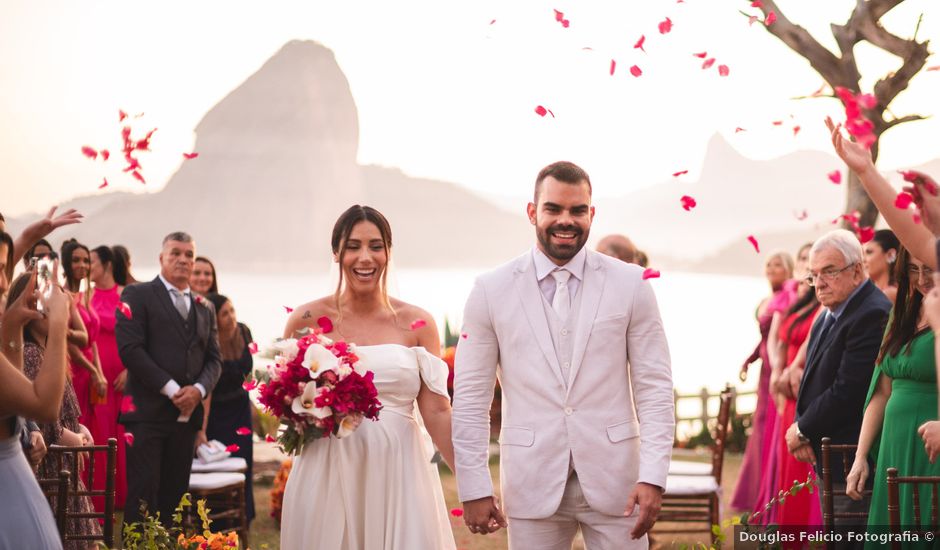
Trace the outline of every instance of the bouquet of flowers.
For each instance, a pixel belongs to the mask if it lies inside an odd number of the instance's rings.
[[[364,370],[359,364],[354,345],[341,341],[335,342],[324,336],[322,328],[314,328],[299,338],[279,339],[268,352],[273,354],[274,364],[256,375],[254,384],[258,384],[259,400],[265,411],[277,417],[285,426],[276,439],[286,454],[299,454],[304,444],[312,440],[332,436],[342,438],[352,433],[364,419],[376,420],[382,405],[378,399],[372,372]]]

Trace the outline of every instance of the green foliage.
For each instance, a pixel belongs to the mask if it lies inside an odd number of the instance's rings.
[[[444,334],[444,338],[443,347],[445,348],[457,345],[459,341],[460,337],[459,330],[454,330],[450,324],[448,319],[445,315]]]
[[[168,527],[161,522],[159,512],[154,516],[150,515],[145,504],[142,504],[140,510],[143,517],[142,521],[123,525],[123,549],[128,550],[198,550],[200,543],[184,540],[183,517],[184,512],[192,508],[191,494],[185,493],[181,499],[172,516],[172,524]],[[199,518],[203,536],[207,538],[213,535],[210,529],[211,521],[208,516],[209,510],[206,506],[206,501],[202,499],[196,502],[196,511]],[[104,544],[98,544],[99,548],[107,550]]]

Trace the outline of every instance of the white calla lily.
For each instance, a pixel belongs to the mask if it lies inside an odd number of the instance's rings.
[[[311,344],[306,350],[302,364],[306,368],[310,370],[312,378],[316,379],[319,374],[327,370],[331,370],[336,371],[340,365],[340,359],[334,355],[331,351],[322,345],[318,344]]]
[[[336,435],[337,438],[343,438],[353,433],[363,421],[363,415],[358,413],[350,414],[346,416],[341,420],[338,431]]]
[[[317,407],[313,401],[321,394],[329,389],[322,387],[318,388],[314,382],[310,382],[305,387],[303,393],[292,401],[291,410],[296,414],[300,415],[313,416],[320,419],[330,417],[334,413],[330,407]]]

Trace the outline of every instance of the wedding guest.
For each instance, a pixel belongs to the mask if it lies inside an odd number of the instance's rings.
[[[65,387],[67,366],[66,335],[69,312],[68,296],[55,285],[46,297],[41,297],[44,314],[36,312],[36,271],[28,273],[26,285],[18,300],[7,300],[0,333],[0,340],[4,343],[0,357],[0,495],[0,548],[39,548],[57,550],[63,548],[52,512],[24,456],[18,435],[22,429],[22,415],[45,422],[57,422]],[[22,374],[24,328],[31,322],[40,320],[46,324],[45,354],[34,381]],[[12,240],[5,232],[0,232],[0,286],[5,291],[8,285],[7,276],[14,260]]]
[[[785,438],[786,430],[794,420],[799,383],[804,371],[806,352],[806,344],[811,326],[820,310],[820,306],[812,287],[805,278],[799,282],[796,301],[784,315],[778,331],[778,359],[771,376],[770,393],[778,398],[779,406],[774,441],[776,457],[776,470],[768,476],[771,487],[768,493],[770,497],[776,496],[781,490],[788,491],[795,480],[802,482],[809,477],[816,478],[811,465],[798,461],[789,453]],[[822,520],[819,498],[804,491],[788,497],[785,506],[772,508],[773,522],[782,525],[819,525]]]
[[[805,276],[808,270],[809,258],[809,252],[813,243],[809,242],[801,246],[798,251],[794,264],[794,277],[800,282]]]
[[[189,284],[194,291],[204,296],[214,293],[218,293],[218,285],[215,267],[213,263],[206,257],[201,256],[196,258],[191,278]]]
[[[612,234],[604,237],[599,241],[596,247],[596,251],[601,253],[621,260],[627,263],[637,263],[636,260],[637,249],[630,239],[624,235]]]
[[[776,419],[775,406],[769,396],[769,383],[772,366],[768,352],[768,342],[772,329],[774,313],[787,311],[794,297],[794,288],[785,284],[792,278],[794,263],[792,257],[786,252],[778,251],[770,254],[765,262],[765,275],[772,293],[761,301],[756,311],[756,317],[760,334],[760,339],[752,353],[742,365],[739,375],[741,380],[745,380],[750,365],[760,358],[761,367],[757,390],[757,402],[752,419],[752,431],[747,443],[738,481],[731,503],[732,508],[740,510],[752,510],[759,506],[761,478],[768,471],[765,467],[769,458],[769,444]]]
[[[80,446],[94,445],[90,432],[78,422],[80,412],[76,396],[69,377],[67,376],[58,416],[53,421],[39,422],[44,441],[49,445]],[[23,336],[23,360],[24,374],[31,380],[36,380],[40,370],[44,365],[44,353],[50,334],[50,320],[43,318],[33,320],[24,327]],[[61,470],[77,471],[82,469],[81,462],[77,465],[70,462],[70,457],[64,457],[61,464],[56,460],[51,460],[47,458],[39,465],[38,478],[55,479]],[[77,535],[95,535],[101,532],[99,523],[91,518],[71,519],[67,529]],[[32,274],[24,273],[14,281],[10,288],[8,298],[13,303],[26,292]],[[94,509],[89,497],[72,496],[68,505],[69,509],[77,513],[93,513]],[[86,541],[68,541],[64,548],[71,549],[95,548]],[[78,491],[85,491],[85,486],[80,477],[76,482]]]
[[[101,370],[107,382],[106,394],[101,403],[93,406],[95,425],[94,432],[97,444],[105,444],[109,438],[116,438],[119,443],[117,453],[116,495],[115,502],[117,508],[123,508],[127,492],[125,433],[122,425],[118,422],[127,378],[127,373],[119,355],[115,332],[116,312],[121,304],[121,297],[124,287],[117,283],[115,273],[116,266],[119,274],[124,273],[114,259],[113,251],[107,246],[102,245],[90,250],[90,278],[93,284],[90,301],[90,306],[99,319],[99,330],[96,344]],[[104,480],[104,468],[95,472],[94,486],[98,487]]]
[[[940,284],[940,276],[934,275],[934,287],[928,294],[923,303],[924,310],[934,334],[935,345],[934,360],[940,365]],[[924,423],[918,429],[918,435],[923,439],[925,451],[931,464],[935,463],[937,457],[940,453],[940,421],[932,420]]]
[[[90,249],[74,239],[69,239],[62,245],[61,252],[62,261],[61,266],[65,276],[65,289],[71,296],[75,310],[80,317],[87,332],[87,343],[83,347],[73,343],[69,344],[70,373],[81,413],[79,422],[90,429],[96,443],[103,440],[95,431],[97,427],[94,421],[92,403],[99,399],[93,399],[93,395],[102,398],[106,397],[108,384],[99,363],[96,343],[100,327],[100,320],[97,314],[90,306]]]
[[[891,303],[865,275],[862,248],[855,234],[840,229],[827,233],[815,242],[810,254],[810,270],[807,280],[813,284],[820,303],[827,311],[819,315],[811,330],[805,370],[798,395],[795,420],[785,433],[788,450],[798,460],[816,465],[816,474],[821,476],[821,463],[817,462],[822,438],[829,437],[834,444],[856,444],[859,439],[865,395],[869,386]],[[837,499],[834,508],[839,512],[864,512],[868,510],[868,503]],[[845,481],[842,468],[832,468],[834,491],[844,491]],[[836,519],[836,526],[859,524],[855,519]]]
[[[122,245],[115,245],[111,247],[116,263],[123,266],[124,282],[118,282],[123,286],[137,283],[138,281],[132,274],[132,265],[130,253],[126,247]]]
[[[929,328],[922,300],[934,287],[933,270],[901,248],[897,257],[897,298],[870,387],[855,460],[846,482],[848,496],[859,501],[870,476],[869,455],[879,467],[875,471],[868,522],[869,528],[889,524],[886,477],[886,467],[896,467],[900,476],[940,476],[940,464],[931,464],[927,453],[910,452],[921,444],[916,430],[925,422],[937,418],[937,385],[934,349],[934,334]],[[902,525],[913,525],[914,515],[911,486],[901,485],[900,513]],[[926,493],[921,499],[921,506],[931,506]],[[878,546],[866,544],[870,549]]]
[[[126,287],[121,298],[127,304],[117,315],[116,334],[121,360],[127,368],[126,392],[132,399],[135,408],[122,411],[120,419],[126,430],[134,435],[134,443],[127,447],[127,498],[124,521],[129,524],[139,521],[141,503],[152,514],[158,514],[162,522],[168,522],[188,487],[196,433],[202,425],[204,410],[201,402],[215,387],[221,368],[215,309],[203,299],[194,299],[189,284],[195,256],[195,244],[191,236],[183,232],[172,232],[164,238],[159,256],[160,272],[152,281]]]
[[[863,245],[864,257],[864,263],[871,281],[894,303],[897,290],[897,283],[893,267],[898,254],[899,241],[891,230],[883,229],[875,232],[873,239]]]
[[[219,294],[209,294],[207,298],[214,305],[217,315],[219,345],[222,356],[222,367],[220,376],[215,388],[206,399],[207,412],[202,429],[196,436],[196,446],[210,440],[217,440],[228,446],[234,444],[239,448],[231,455],[244,458],[248,464],[246,492],[246,509],[249,522],[256,516],[252,488],[253,443],[251,430],[252,422],[252,404],[248,393],[243,386],[245,379],[251,375],[253,368],[252,355],[248,347],[253,341],[249,328],[242,323],[238,322],[233,304],[227,297]],[[244,428],[249,433],[237,433]]]

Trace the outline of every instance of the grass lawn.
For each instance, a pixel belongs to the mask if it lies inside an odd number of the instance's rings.
[[[255,497],[257,516],[252,525],[251,536],[251,547],[257,550],[266,549],[273,550],[279,548],[279,528],[270,515],[270,483],[255,483]],[[471,534],[465,527],[462,519],[450,516],[458,550],[495,550],[508,548],[505,530],[485,536]],[[728,454],[725,459],[722,486],[723,494],[721,520],[731,517],[731,512],[726,506],[733,492],[741,461],[741,455]],[[702,531],[701,533],[661,535],[655,538],[653,548],[677,548],[681,543],[710,542],[708,531]],[[449,509],[457,508],[461,505],[457,500],[456,479],[444,466],[441,477],[446,501]],[[494,486],[498,486],[498,465],[494,463],[491,467],[494,482]],[[579,536],[573,547],[574,550],[584,550]],[[727,540],[731,540],[730,528],[725,532]],[[724,546],[729,549],[733,544],[729,543]]]

